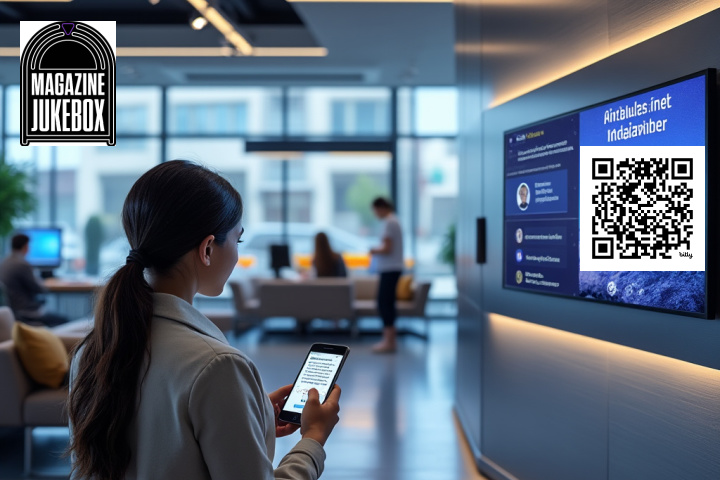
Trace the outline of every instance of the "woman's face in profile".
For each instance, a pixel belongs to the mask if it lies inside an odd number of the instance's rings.
[[[221,294],[224,286],[237,263],[238,259],[238,242],[242,236],[243,230],[242,224],[238,223],[235,227],[228,232],[226,239],[223,245],[214,242],[210,261],[210,265],[206,270],[205,281],[201,283],[199,293],[210,296],[216,296]]]

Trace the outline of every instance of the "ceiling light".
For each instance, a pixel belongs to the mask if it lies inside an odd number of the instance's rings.
[[[148,0],[150,4],[155,5],[156,5],[161,1],[159,0]]]
[[[209,5],[206,0],[187,0],[209,23],[213,25],[238,52],[244,55],[251,55],[253,47],[249,43],[237,30],[233,24],[217,9]]]
[[[254,47],[252,55],[262,57],[324,57],[328,55],[328,50],[323,47]]]
[[[200,30],[204,28],[207,24],[208,22],[203,16],[199,15],[197,16],[191,20],[191,27],[195,30]]]

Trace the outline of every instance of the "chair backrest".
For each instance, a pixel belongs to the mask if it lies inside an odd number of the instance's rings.
[[[331,278],[333,279],[319,279],[302,282],[264,282],[260,284],[258,294],[260,302],[260,309],[263,316],[287,316],[304,319],[321,318],[333,319],[340,318],[349,318],[353,316],[352,302],[353,298],[353,288],[349,280],[345,279]]]
[[[13,325],[15,321],[14,315],[9,307],[0,307],[0,342],[3,342],[12,338],[12,331]]]
[[[241,283],[234,281],[229,282],[233,297],[233,302],[235,307],[236,313],[240,314],[245,311],[245,296]]]
[[[419,316],[425,316],[425,310],[429,295],[429,291],[431,287],[431,282],[420,282],[416,284],[412,301],[414,305],[413,308],[415,314]]]

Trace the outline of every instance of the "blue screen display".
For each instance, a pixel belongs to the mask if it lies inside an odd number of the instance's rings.
[[[505,259],[504,287],[513,288],[707,316],[706,275],[706,239],[707,75],[703,74],[505,133]]]
[[[30,237],[29,250],[26,259],[32,265],[38,267],[58,267],[61,263],[61,230],[50,228],[37,228],[33,229],[24,229],[19,232]]]

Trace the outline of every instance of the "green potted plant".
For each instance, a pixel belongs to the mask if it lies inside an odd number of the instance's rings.
[[[26,169],[21,166],[10,164],[5,161],[4,155],[0,154],[0,251],[4,250],[5,241],[3,241],[14,229],[13,223],[17,218],[22,218],[30,213],[35,209],[36,201],[35,196],[28,190],[28,185],[32,180]]]
[[[455,268],[456,224],[451,222],[444,236],[442,245],[439,254],[439,260],[443,263],[451,265],[454,272]]]

